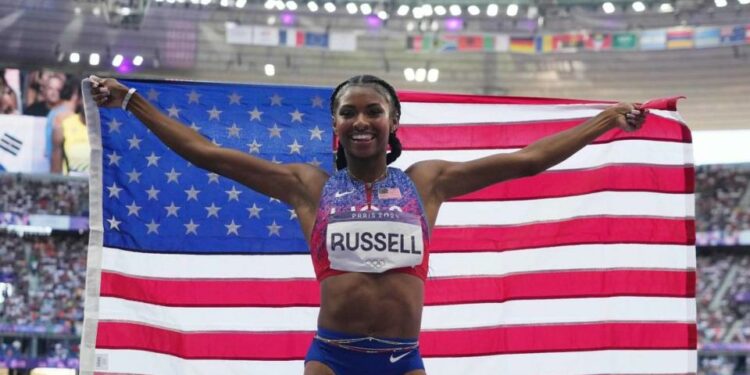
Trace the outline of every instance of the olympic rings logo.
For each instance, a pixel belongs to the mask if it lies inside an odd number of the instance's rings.
[[[386,265],[386,263],[385,259],[369,259],[365,260],[366,265],[367,264],[371,267],[376,269],[380,269]]]

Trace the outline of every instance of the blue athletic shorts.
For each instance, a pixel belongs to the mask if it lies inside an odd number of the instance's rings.
[[[309,361],[318,361],[328,366],[337,375],[401,375],[410,371],[424,368],[424,366],[416,339],[399,339],[364,337],[345,334],[319,328],[316,336],[311,345],[305,358],[305,364]]]

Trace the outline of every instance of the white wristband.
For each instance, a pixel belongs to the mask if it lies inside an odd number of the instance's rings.
[[[134,88],[130,88],[125,96],[125,97],[123,100],[121,108],[126,111],[127,111],[127,106],[132,96],[136,91],[136,89]]]

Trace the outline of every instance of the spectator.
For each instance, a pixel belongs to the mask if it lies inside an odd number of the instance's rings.
[[[17,114],[19,106],[16,93],[15,93],[6,80],[4,75],[5,71],[3,68],[0,72],[0,114]]]
[[[38,83],[40,88],[39,95],[41,99],[36,101],[24,109],[24,114],[32,116],[47,116],[51,109],[57,106],[62,102],[61,91],[65,83],[65,79],[64,76],[57,74],[42,74],[42,80]]]

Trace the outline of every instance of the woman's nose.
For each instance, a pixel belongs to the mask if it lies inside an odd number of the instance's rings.
[[[361,129],[368,126],[369,124],[365,116],[363,115],[358,115],[355,119],[355,121],[353,125],[355,129]]]

